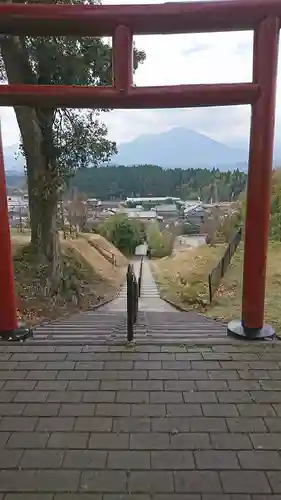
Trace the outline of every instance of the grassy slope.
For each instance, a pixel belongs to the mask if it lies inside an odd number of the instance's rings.
[[[123,280],[124,272],[124,265],[121,267],[114,267],[97,249],[92,247],[87,241],[86,239],[81,237],[81,238],[66,240],[63,244],[73,249],[82,256],[102,279],[108,281],[113,284],[116,283],[120,286],[120,279]],[[124,264],[126,264],[126,260],[124,257]]]
[[[117,266],[125,266],[129,263],[128,262],[125,256],[110,242],[100,235],[98,234],[87,233],[83,233],[83,237],[87,239],[95,245],[98,250],[99,248],[102,254],[105,251],[109,255],[113,254],[115,257]]]
[[[238,250],[214,298],[212,306],[208,305],[208,289],[207,285],[208,273],[219,260],[223,251],[223,247],[212,248],[205,246],[192,250],[187,250],[175,257],[152,262],[152,269],[163,297],[173,301],[185,309],[196,308],[208,316],[219,320],[226,321],[235,318],[240,318],[241,314],[243,260],[243,247]],[[281,244],[270,242],[268,252],[267,277],[265,311],[265,320],[274,325],[281,333]],[[205,302],[207,303],[206,307],[201,304]]]
[[[44,269],[36,265],[35,257],[28,246],[29,234],[12,232],[12,245],[14,261],[15,281],[18,300],[18,308],[19,318],[28,324],[36,324],[47,319],[52,319],[81,310],[87,310],[104,301],[113,298],[124,279],[126,266],[115,268],[96,250],[90,246],[84,238],[62,241],[63,256],[66,272],[65,288],[60,297],[55,299],[46,294],[44,287]]]
[[[209,309],[208,316],[220,319],[228,320],[241,317],[242,287],[243,263],[243,248],[240,248],[233,259],[226,275],[223,280],[214,300],[213,307]],[[273,325],[281,333],[281,244],[271,242],[268,249],[267,272],[265,310],[265,320]]]
[[[208,301],[208,293],[207,278],[208,274],[218,261],[223,252],[224,247],[211,247],[204,245],[199,248],[190,248],[180,252],[174,256],[152,261],[151,264],[153,274],[158,284],[162,296],[182,307],[186,309],[192,305],[194,307]]]

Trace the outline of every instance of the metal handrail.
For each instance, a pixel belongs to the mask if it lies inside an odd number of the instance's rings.
[[[128,265],[126,279],[127,277],[127,338],[128,342],[133,341],[134,333],[134,325],[137,321],[139,305],[139,299],[141,292],[142,277],[143,267],[143,258],[141,259],[139,275],[138,280],[136,277],[132,263]]]
[[[221,280],[225,274],[229,266],[233,256],[235,253],[242,239],[242,228],[240,228],[233,237],[226,249],[224,254],[218,264],[212,270],[208,277],[209,295],[209,300],[211,304],[213,297],[219,286]]]
[[[141,257],[140,268],[139,272],[138,285],[138,295],[140,298],[141,294],[142,279],[143,267],[143,257]]]

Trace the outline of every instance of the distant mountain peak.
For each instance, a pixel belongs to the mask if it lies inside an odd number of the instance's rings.
[[[182,168],[197,167],[217,167],[239,163],[247,161],[247,152],[221,143],[201,133],[182,127],[174,127],[159,134],[148,134],[142,135],[132,141],[120,144],[117,156],[113,157],[113,162],[124,165],[143,164],[153,164],[168,168],[178,167]]]

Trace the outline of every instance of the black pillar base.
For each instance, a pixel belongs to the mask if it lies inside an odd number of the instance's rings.
[[[0,331],[0,339],[4,341],[12,341],[10,342],[16,341],[20,341],[22,342],[28,339],[33,337],[33,332],[31,329],[23,327],[22,327],[17,328],[17,329],[9,331]]]
[[[245,327],[241,321],[237,320],[234,320],[227,324],[227,335],[229,336],[238,338],[242,340],[248,341],[259,340],[272,339],[275,335],[275,331],[270,324],[266,324],[261,328],[249,328]]]

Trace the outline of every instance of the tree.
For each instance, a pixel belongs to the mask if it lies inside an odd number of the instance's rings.
[[[104,222],[100,229],[100,233],[107,239],[113,243],[120,251],[126,254],[133,254],[137,246],[141,243],[142,239],[142,235],[140,225],[129,219],[126,215],[120,214],[121,215],[112,216]]]
[[[36,247],[39,259],[46,264],[54,291],[58,290],[62,271],[61,267],[59,241],[56,224],[57,208],[59,193],[75,170],[80,167],[97,164],[108,159],[116,150],[115,143],[108,140],[106,127],[98,121],[99,110],[70,110],[16,107],[15,111],[22,139],[22,147],[26,160],[31,229],[31,243]],[[36,38],[11,36],[13,37],[0,37],[0,74],[2,81],[8,80],[9,83],[36,84],[107,85],[111,82],[111,46],[99,38],[84,38],[77,40],[70,37],[46,37]],[[94,4],[97,0],[49,0],[53,3],[81,3]],[[144,60],[146,54],[134,50],[134,67]],[[3,4],[7,0],[0,0]]]
[[[271,199],[270,212],[270,219],[269,236],[271,240],[277,241],[281,242],[281,172],[280,168],[273,170],[272,177]],[[245,221],[246,217],[247,201],[246,191],[244,190],[239,196],[236,205],[237,216],[237,220],[239,225],[243,225]]]
[[[175,237],[171,232],[166,230],[160,231],[158,223],[152,222],[147,230],[147,242],[150,253],[152,257],[156,257],[160,258],[171,255],[173,248]]]
[[[273,171],[272,184],[271,210],[270,219],[270,237],[274,240],[281,241],[281,174],[280,170]]]
[[[78,233],[84,230],[87,222],[87,206],[85,197],[80,193],[75,192],[72,200],[69,201],[66,206],[67,210],[67,217],[69,224],[70,230],[70,234],[74,233],[73,232],[73,228],[76,236],[78,236]]]
[[[281,172],[280,168],[273,170],[272,177],[271,198],[270,213],[270,217],[269,238],[274,241],[281,241]],[[243,225],[246,219],[247,199],[246,191],[244,190],[239,196],[238,200],[236,204],[237,216],[237,220],[239,225]]]
[[[220,225],[218,231],[219,235],[223,236],[225,243],[229,243],[234,235],[235,231],[239,228],[240,222],[240,215],[238,211],[233,211],[233,212],[222,217]]]
[[[125,166],[109,166],[98,168],[78,169],[75,176],[71,180],[71,185],[86,193],[92,197],[97,197],[103,200],[108,200],[113,196],[118,199],[123,199],[127,197],[131,197],[133,192],[138,197],[152,196],[153,197],[163,196],[172,197],[179,197],[178,186],[178,180],[179,176],[178,169],[162,169],[161,167],[153,165],[138,165],[129,168]],[[197,168],[182,169],[182,178],[184,182],[182,192],[184,199],[188,199],[197,200],[199,196],[204,203],[210,201],[210,187],[217,175],[217,170],[213,171]],[[237,178],[236,172],[220,172],[220,177],[216,181],[220,201],[232,201],[236,200],[240,192],[244,190],[246,185],[247,177],[245,173],[241,172],[239,178]],[[136,206],[134,202],[127,205],[132,208]]]
[[[212,246],[215,244],[216,234],[216,229],[214,220],[209,213],[208,215],[204,216],[202,222],[201,228],[201,232],[206,235],[206,243]]]

